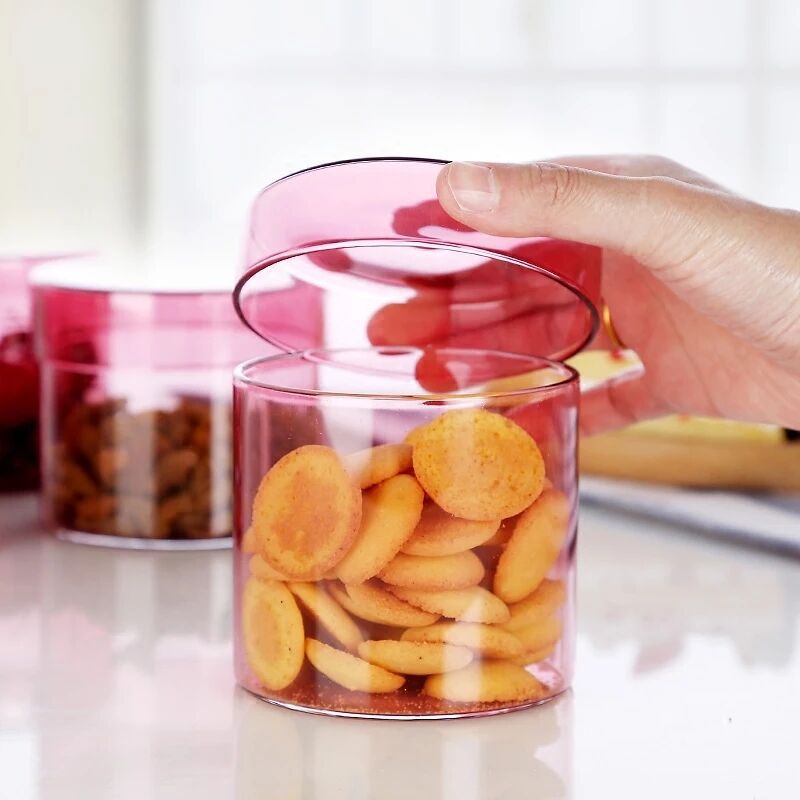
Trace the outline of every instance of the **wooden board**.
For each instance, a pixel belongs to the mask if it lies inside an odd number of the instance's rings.
[[[800,442],[760,442],[728,440],[721,441],[697,439],[688,440],[660,435],[640,435],[628,431],[583,438],[580,445],[580,468],[583,473],[609,477],[688,487],[784,491],[800,490]]]

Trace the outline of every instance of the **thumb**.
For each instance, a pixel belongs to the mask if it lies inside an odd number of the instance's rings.
[[[655,270],[694,259],[705,249],[714,247],[735,229],[732,211],[738,205],[751,205],[725,193],[663,177],[634,177],[610,174],[558,163],[500,164],[453,162],[442,169],[437,182],[439,201],[452,217],[482,232],[504,236],[548,236],[579,241],[624,252]]]

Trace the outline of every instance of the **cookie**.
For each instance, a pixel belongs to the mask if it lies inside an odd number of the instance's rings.
[[[416,589],[438,590],[459,589],[477,585],[483,578],[485,570],[481,561],[473,552],[468,551],[452,555],[435,557],[414,556],[400,553],[380,572],[380,577],[386,584]]]
[[[423,691],[430,696],[447,701],[467,703],[484,702],[497,702],[520,703],[544,698],[548,692],[547,688],[520,666],[504,660],[475,662],[461,670],[431,676],[426,680]]]
[[[319,585],[314,583],[301,583],[295,582],[287,585],[290,590],[327,633],[347,650],[355,651],[363,640],[361,632],[356,624],[343,608]]]
[[[321,577],[343,557],[357,536],[361,519],[361,492],[334,450],[320,445],[307,445],[288,453],[273,466],[262,480],[253,503],[253,523],[260,553],[273,568],[295,580],[313,580]]]
[[[434,614],[466,622],[477,622],[490,624],[506,622],[511,616],[507,607],[500,599],[484,588],[475,586],[466,589],[435,591],[397,587],[388,587],[395,596],[413,606]]]
[[[334,682],[351,691],[374,693],[386,693],[396,691],[406,682],[404,678],[343,651],[336,649],[317,640],[310,638],[306,640],[305,651],[310,662],[317,670]]]
[[[506,602],[515,603],[524,599],[537,588],[555,563],[566,540],[570,515],[569,504],[564,494],[556,490],[546,490],[537,501],[520,516],[498,562],[493,584],[494,593]]]
[[[423,491],[416,479],[409,475],[396,475],[375,486],[363,494],[361,525],[357,537],[351,548],[337,566],[336,575],[345,584],[361,583],[375,576],[390,562],[413,533],[421,517],[424,495]]]
[[[499,414],[480,409],[461,409],[447,412],[426,425],[415,439],[413,447],[413,465],[416,476],[429,496],[442,508],[454,516],[470,520],[491,521],[513,516],[527,508],[541,493],[545,476],[543,459],[535,441],[518,425]]]
[[[353,453],[343,457],[343,463],[357,484],[364,489],[386,480],[410,469],[412,458],[412,447],[408,444],[401,443],[397,444],[386,444]]]
[[[294,681],[303,666],[304,630],[302,617],[294,597],[285,585],[276,581],[268,581],[252,578],[246,582],[242,598],[242,624],[245,652],[251,669],[258,680],[268,689],[275,691],[284,689]]]
[[[400,638],[404,641],[421,642],[439,642],[466,647],[486,658],[513,659],[522,655],[524,646],[513,634],[496,626],[477,623],[455,622],[440,622],[427,627],[407,629]]]
[[[428,502],[423,508],[421,518],[413,534],[402,547],[402,552],[411,555],[432,557],[451,555],[467,551],[488,541],[497,533],[501,520],[487,521],[476,521],[460,519],[439,508],[435,503]]]
[[[387,640],[364,641],[358,648],[359,655],[362,659],[396,673],[408,675],[428,675],[461,669],[469,664],[473,659],[473,653],[469,649],[438,642],[422,642]]]
[[[356,584],[345,587],[339,584],[330,584],[330,591],[334,598],[352,615],[373,623],[396,627],[419,627],[432,624],[439,619],[439,615],[424,611],[403,601],[384,589],[376,581],[362,584]]]

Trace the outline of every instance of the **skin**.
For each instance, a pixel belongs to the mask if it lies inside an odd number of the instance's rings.
[[[582,427],[589,433],[612,429],[646,418],[672,413],[707,415],[800,428],[800,212],[763,206],[736,195],[680,164],[654,156],[582,156],[528,164],[449,164],[442,169],[436,186],[440,203],[451,217],[477,230],[503,236],[551,236],[603,247],[603,292],[620,339],[639,354],[647,370],[643,375],[589,392],[582,401]],[[506,333],[506,350],[525,338],[524,326],[517,321]],[[608,350],[610,342],[601,332],[592,347]]]

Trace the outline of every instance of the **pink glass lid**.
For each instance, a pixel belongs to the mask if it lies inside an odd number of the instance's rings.
[[[436,178],[445,161],[409,158],[374,158],[321,165],[287,176],[268,186],[257,198],[252,210],[244,273],[235,290],[235,304],[243,320],[263,338],[287,352],[315,348],[360,348],[374,346],[442,346],[493,349],[563,360],[586,346],[596,331],[600,289],[601,251],[592,246],[546,238],[505,238],[477,232],[447,217],[435,196]]]

